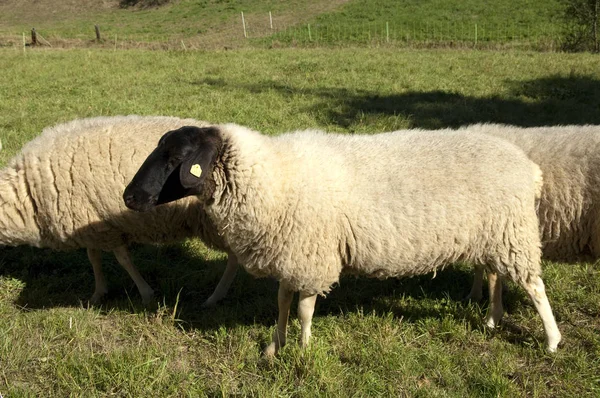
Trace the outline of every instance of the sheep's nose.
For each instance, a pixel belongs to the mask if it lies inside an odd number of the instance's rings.
[[[123,195],[123,199],[125,204],[129,209],[142,212],[149,211],[155,206],[157,201],[157,197],[148,193],[144,191],[130,189],[126,189]]]
[[[137,202],[136,199],[135,195],[130,193],[131,194],[124,194],[123,196],[124,202],[127,207],[131,209],[135,209],[135,206]]]

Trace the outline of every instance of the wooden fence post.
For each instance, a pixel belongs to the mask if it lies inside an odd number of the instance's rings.
[[[32,42],[31,45],[34,46],[38,45],[37,36],[37,34],[35,28],[32,28],[31,33]]]
[[[99,42],[101,41],[101,37],[99,27],[98,25],[94,25],[96,37],[96,41]]]
[[[241,12],[241,13],[243,28],[244,37],[246,38],[248,37],[247,34],[245,21],[243,12]]]

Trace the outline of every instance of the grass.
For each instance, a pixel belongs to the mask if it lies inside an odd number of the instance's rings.
[[[95,37],[94,25],[99,25],[105,44],[111,45],[116,40],[120,46],[134,47],[137,43],[149,43],[180,46],[180,41],[185,39],[188,46],[209,47],[217,47],[221,48],[225,45],[241,44],[244,38],[241,20],[241,12],[245,13],[248,31],[252,36],[270,34],[269,24],[269,11],[272,12],[275,27],[287,26],[307,20],[319,13],[334,10],[343,0],[329,1],[317,0],[280,2],[269,0],[207,0],[201,1],[183,0],[172,2],[160,7],[144,8],[120,8],[117,1],[98,2],[94,1],[74,2],[61,1],[50,4],[41,3],[31,0],[20,1],[10,0],[4,5],[0,5],[0,37],[5,36],[11,45],[21,45],[21,32],[29,33],[33,26],[43,37],[56,46],[91,46]]]
[[[559,0],[544,2],[532,0],[520,3],[518,8],[509,0],[486,2],[471,0],[458,2],[438,0],[415,1],[374,0],[368,1],[350,1],[339,9],[318,15],[311,22],[311,38],[305,24],[277,34],[273,37],[283,42],[331,44],[354,43],[385,43],[388,39],[393,42],[421,42],[451,45],[462,42],[468,42],[471,46],[477,41],[480,46],[488,43],[499,44],[511,42],[520,43],[535,43],[546,48],[560,40],[561,27],[559,16],[563,10]]]
[[[273,362],[262,358],[259,351],[270,339],[276,316],[276,282],[269,280],[256,280],[241,271],[225,301],[215,309],[203,310],[199,305],[211,292],[224,268],[224,256],[191,239],[177,246],[134,246],[134,261],[157,292],[158,311],[142,309],[134,284],[109,255],[105,258],[110,297],[100,308],[88,307],[87,300],[93,289],[93,276],[84,252],[60,252],[31,248],[3,248],[0,257],[0,391],[3,396],[203,396],[226,395],[285,396],[353,396],[494,397],[498,396],[573,397],[600,395],[600,275],[597,264],[545,264],[545,283],[565,341],[556,355],[545,355],[540,321],[525,294],[512,284],[507,288],[505,322],[494,332],[481,327],[487,304],[462,303],[473,274],[465,264],[418,278],[380,281],[362,278],[344,278],[326,299],[318,299],[313,328],[314,344],[305,352],[298,347],[299,323],[292,321],[290,343]],[[0,154],[2,165],[45,126],[80,117],[136,113],[187,116],[217,122],[238,122],[271,134],[298,128],[317,127],[345,133],[366,133],[410,127],[435,128],[477,122],[501,122],[525,126],[600,122],[600,76],[596,56],[585,54],[348,48],[344,49],[300,49],[205,52],[181,51],[31,50],[1,49],[0,134],[4,148]]]
[[[528,0],[515,7],[511,0],[501,0],[492,2],[427,0],[419,1],[372,0],[367,2],[355,0],[320,0],[279,2],[270,0],[207,0],[199,1],[187,0],[173,1],[159,7],[143,8],[120,8],[117,0],[71,2],[61,1],[49,3],[30,0],[9,0],[0,5],[0,45],[22,46],[22,32],[28,33],[34,26],[42,37],[55,46],[102,46],[205,49],[212,48],[258,46],[294,46],[378,44],[407,46],[474,46],[476,41],[479,47],[507,46],[554,50],[559,46],[561,31],[560,15],[562,8],[560,0]],[[94,43],[94,27],[97,23],[104,38],[103,43]],[[245,39],[240,12],[245,14],[246,34],[251,40]],[[269,11],[273,17],[273,29],[269,25]]]

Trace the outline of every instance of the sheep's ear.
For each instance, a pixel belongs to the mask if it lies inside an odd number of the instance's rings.
[[[199,193],[205,180],[211,175],[221,146],[221,140],[216,129],[212,128],[199,129],[198,138],[193,144],[194,148],[190,155],[185,158],[181,165],[180,171],[180,180],[182,187]]]

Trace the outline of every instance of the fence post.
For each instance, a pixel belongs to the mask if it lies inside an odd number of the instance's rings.
[[[269,11],[270,27],[271,30],[273,30],[273,24],[272,15],[271,11]]]
[[[312,41],[312,37],[311,33],[310,24],[308,24],[308,29],[309,41]]]
[[[25,34],[23,31],[22,35],[23,43],[23,50],[25,54],[26,48],[26,43]]]
[[[31,45],[34,46],[38,45],[37,36],[37,34],[35,28],[32,28],[31,33],[32,42]]]
[[[389,22],[386,22],[386,42],[389,43]]]
[[[247,34],[245,21],[243,12],[241,12],[241,15],[243,27],[244,37],[247,38]]]
[[[475,24],[475,46],[477,46],[478,34],[477,28],[477,24]]]
[[[99,42],[101,41],[101,37],[99,27],[98,25],[94,25],[96,37],[96,41]]]

